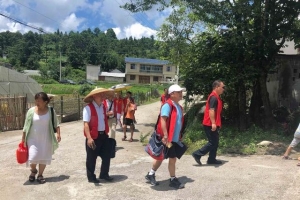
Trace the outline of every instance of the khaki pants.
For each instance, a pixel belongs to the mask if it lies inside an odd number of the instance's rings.
[[[111,138],[115,139],[115,135],[116,125],[116,118],[108,118],[108,124],[110,132],[109,133],[110,138]]]

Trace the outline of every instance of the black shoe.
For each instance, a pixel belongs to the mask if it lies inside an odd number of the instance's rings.
[[[200,165],[202,165],[201,160],[200,162],[201,156],[196,155],[193,153],[192,155],[195,161]]]
[[[145,177],[146,180],[150,181],[150,184],[154,186],[158,185],[160,184],[156,181],[155,177],[155,174],[151,175],[149,175],[149,172]]]
[[[171,181],[171,180],[170,178],[170,182],[169,186],[177,189],[181,189],[184,188],[184,184],[183,184],[180,182],[179,181],[176,177]]]
[[[92,179],[88,180],[88,182],[93,183],[100,183],[100,181],[99,180],[95,178],[96,179]]]
[[[213,160],[215,161],[207,161],[207,164],[218,165],[222,164],[222,162],[218,160]]]
[[[100,177],[98,178],[106,180],[107,181],[113,181],[113,178],[108,175],[100,175]]]

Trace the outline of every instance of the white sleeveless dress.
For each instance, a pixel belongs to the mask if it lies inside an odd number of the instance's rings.
[[[42,115],[37,115],[39,114],[34,113],[33,118],[33,120],[29,135],[28,136],[27,142],[29,155],[28,159],[27,166],[30,164],[42,164],[49,165],[51,164],[52,156],[52,147],[53,149],[51,136],[49,131],[50,115],[50,109],[46,114]]]

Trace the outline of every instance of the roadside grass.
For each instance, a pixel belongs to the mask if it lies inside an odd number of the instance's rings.
[[[145,146],[146,146],[149,141],[148,139],[148,135],[149,137],[151,133],[149,132],[144,135],[142,132],[140,135],[140,141],[144,147]]]
[[[44,92],[59,95],[78,94],[80,89],[84,85],[77,85],[57,84],[42,84],[42,89],[43,87]],[[162,92],[163,94],[163,90],[166,86],[158,84],[130,84],[132,87],[129,89],[133,94],[142,92],[145,93],[149,92],[152,89],[157,89],[161,95]],[[105,88],[109,88],[113,86],[114,85],[119,84],[121,83],[115,82],[103,82],[97,81],[95,86],[91,86],[91,88],[100,87]]]
[[[269,151],[268,154],[283,154],[285,149],[293,139],[292,135],[288,136],[284,135],[283,130],[276,128],[267,131],[255,126],[250,127],[247,131],[240,131],[234,127],[224,125],[220,131],[218,154],[232,154],[249,155],[256,154],[262,151],[266,151],[268,147],[261,147],[257,145],[259,143],[264,140],[272,142],[273,144],[277,143],[281,143],[281,148],[273,151]],[[201,123],[193,123],[187,130],[184,136],[183,140],[188,147],[186,154],[189,154],[205,145],[207,143],[207,139],[202,126]]]

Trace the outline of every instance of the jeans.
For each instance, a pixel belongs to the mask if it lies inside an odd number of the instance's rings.
[[[208,143],[206,145],[199,149],[194,152],[193,154],[200,157],[206,155],[209,151],[209,154],[208,161],[212,162],[216,160],[216,155],[219,143],[219,131],[218,133],[219,128],[218,128],[214,131],[210,130],[213,128],[210,126],[204,126],[204,130],[208,139]]]

